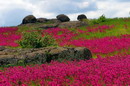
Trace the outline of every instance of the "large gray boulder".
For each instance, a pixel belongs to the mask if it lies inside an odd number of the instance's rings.
[[[46,47],[44,48],[25,49],[7,49],[7,48],[1,51],[0,52],[0,65],[16,64],[22,61],[22,62],[27,63],[33,63],[37,64],[41,63],[42,65],[42,63],[51,62],[53,60],[61,61],[66,60],[72,60],[70,61],[75,60],[86,60],[84,59],[88,60],[93,57],[92,56],[92,55],[90,51],[90,50],[84,47],[78,47],[74,48],[66,47]]]
[[[61,14],[55,17],[62,22],[65,22],[70,21],[69,17],[67,15]]]
[[[22,24],[35,23],[37,22],[37,18],[36,20],[35,16],[31,15],[26,16],[22,21]]]

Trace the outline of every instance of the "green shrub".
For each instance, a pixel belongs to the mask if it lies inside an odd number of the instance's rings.
[[[98,19],[94,19],[90,21],[94,24],[99,24],[99,23],[107,21],[107,17],[106,19],[105,15],[100,16]]]
[[[99,17],[98,20],[100,22],[105,22],[107,20],[105,16],[106,15],[103,15]]]
[[[93,19],[92,21],[91,19],[92,24],[99,24],[100,23],[97,19]]]
[[[83,19],[82,21],[88,23],[86,24],[91,24],[91,20],[87,19]]]
[[[50,46],[56,46],[57,45],[55,39],[53,38],[51,37],[53,36],[47,35],[43,37],[41,36],[42,35],[37,32],[27,32],[29,33],[24,33],[22,40],[19,41],[19,43],[22,48],[38,48]]]

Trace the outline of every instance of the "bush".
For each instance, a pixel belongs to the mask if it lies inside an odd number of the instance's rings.
[[[103,15],[99,17],[98,20],[100,22],[105,22],[106,20],[106,19],[105,15]]]
[[[88,23],[86,24],[91,24],[91,20],[87,19],[83,19],[82,21]]]
[[[92,21],[91,19],[92,24],[99,24],[100,23],[97,19],[93,19]]]
[[[99,24],[99,23],[107,21],[107,17],[106,19],[105,15],[100,16],[98,19],[93,19],[92,22],[94,24]]]
[[[41,34],[40,34],[36,32],[27,32],[29,33],[24,33],[23,38],[23,39],[19,41],[20,46],[23,48],[38,48],[50,46],[56,46],[57,45],[55,39],[50,36],[51,35],[47,35],[43,37],[42,38]]]
[[[42,47],[53,46],[58,46],[58,44],[57,44],[55,39],[51,36],[49,35],[47,35],[43,37],[42,40],[43,44],[42,42]]]

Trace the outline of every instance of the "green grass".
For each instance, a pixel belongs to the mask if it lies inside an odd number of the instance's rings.
[[[103,22],[99,24],[98,24],[95,26],[102,25],[115,25],[115,27],[111,29],[106,30],[106,32],[99,32],[91,33],[93,32],[88,32],[89,35],[86,35],[86,33],[80,34],[76,37],[75,38],[75,39],[82,38],[90,39],[93,38],[102,38],[108,36],[117,36],[117,37],[121,35],[128,34],[130,34],[130,23],[130,18],[127,18],[127,20],[129,20],[128,22],[123,21],[126,20],[126,19],[118,18],[120,19],[110,19],[105,22]],[[86,26],[78,28],[82,30],[84,31],[87,31],[86,27],[87,28]],[[93,27],[93,24],[90,24],[89,27]],[[127,25],[127,28],[124,27],[124,25]],[[77,32],[74,29],[71,29],[71,30]]]

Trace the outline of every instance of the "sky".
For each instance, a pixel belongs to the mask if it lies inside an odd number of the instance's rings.
[[[33,15],[37,18],[47,18],[49,19],[56,18],[56,16],[60,14],[64,14],[68,16],[72,21],[75,20],[77,20],[77,16],[81,14],[85,14],[89,20],[89,18],[97,18],[101,16],[103,13],[107,18],[122,17],[129,17],[130,15],[130,0],[0,0],[0,27],[11,26],[15,26],[21,24],[22,21],[25,16],[29,15]]]

